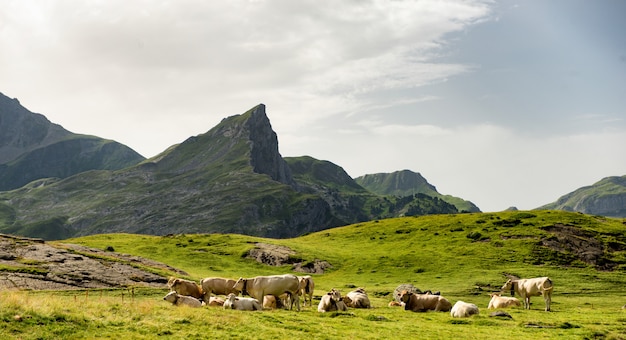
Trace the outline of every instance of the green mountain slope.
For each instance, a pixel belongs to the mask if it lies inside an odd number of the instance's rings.
[[[583,213],[596,215],[618,217],[626,217],[626,176],[617,177],[617,176],[605,178],[590,186],[583,187],[559,198],[556,202],[543,206],[537,209],[551,209],[582,212]]]
[[[454,196],[440,194],[433,185],[429,184],[425,178],[418,173],[413,172],[409,170],[404,170],[391,173],[385,173],[369,174],[355,178],[355,182],[370,191],[379,195],[408,196],[418,194],[422,194],[441,199],[446,202],[455,206],[458,211],[463,212],[480,212],[479,208],[471,202]]]
[[[16,99],[11,99],[0,93],[0,191],[16,189],[34,180],[50,177],[65,178],[84,171],[98,169],[117,170],[136,164],[145,158],[131,149],[119,143],[97,137],[75,134],[63,129],[60,125],[53,124],[42,115],[33,113],[24,108]]]

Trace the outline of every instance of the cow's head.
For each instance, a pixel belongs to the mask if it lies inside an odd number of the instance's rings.
[[[511,294],[511,296],[514,296],[514,291],[515,283],[512,279],[508,279],[504,285],[502,286],[501,291],[502,292],[509,290],[510,290]]]
[[[340,292],[334,288],[329,292],[326,294],[330,295],[332,300],[337,302],[342,300],[342,298]]]
[[[399,293],[398,294],[400,301],[404,302],[405,304],[408,303],[408,302],[413,294],[412,292],[405,290],[404,290]]]

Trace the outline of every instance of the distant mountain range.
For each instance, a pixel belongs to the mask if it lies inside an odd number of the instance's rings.
[[[22,106],[17,99],[12,99],[0,93],[0,191],[16,189],[34,180],[47,177],[64,178],[84,171],[97,169],[116,170],[136,164],[145,158],[130,148],[117,142],[96,137],[71,133],[60,126],[52,123],[41,114],[32,113]]]
[[[603,179],[592,185],[583,187],[561,197],[555,202],[540,207],[539,209],[546,209],[572,211],[581,212],[587,214],[614,217],[626,217],[626,176],[616,177],[618,176],[611,176]]]
[[[448,195],[442,195],[418,173],[406,170],[385,174],[368,175],[353,179],[338,165],[308,157],[282,157],[278,150],[278,139],[261,104],[242,114],[228,117],[206,133],[191,137],[150,159],[145,159],[131,149],[118,143],[95,137],[73,134],[22,107],[17,100],[1,95],[0,101],[0,232],[47,239],[56,239],[93,234],[121,232],[161,235],[183,233],[231,233],[278,238],[292,237],[337,226],[392,217],[481,211],[471,202]]]

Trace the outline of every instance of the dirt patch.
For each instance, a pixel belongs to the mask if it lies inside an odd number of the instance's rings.
[[[555,256],[560,257],[561,264],[568,265],[574,260],[579,260],[585,263],[593,266],[600,270],[613,270],[618,264],[609,259],[608,255],[605,251],[605,245],[598,239],[599,233],[586,230],[574,226],[559,224],[554,225],[541,228],[553,235],[551,236],[542,238],[538,245],[547,248],[556,253]],[[544,253],[543,256],[551,256]],[[536,251],[536,253],[541,253],[541,251]]]
[[[55,290],[64,290],[94,288],[117,288],[135,286],[162,288],[166,288],[167,278],[154,272],[160,270],[168,271],[174,274],[187,275],[184,272],[158,262],[134,256],[68,244],[49,244],[39,239],[26,238],[0,234],[0,289]]]
[[[254,248],[249,251],[247,257],[255,259],[258,262],[266,265],[275,266],[292,265],[292,270],[298,272],[320,274],[324,273],[327,269],[333,267],[326,261],[320,260],[308,261],[304,261],[301,257],[297,256],[297,253],[289,247],[264,243],[256,243]]]

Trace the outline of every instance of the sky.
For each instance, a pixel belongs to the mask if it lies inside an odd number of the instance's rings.
[[[22,105],[73,132],[117,140],[149,158],[192,136],[205,133],[226,117],[242,113],[263,102],[283,156],[309,156],[338,164],[352,177],[407,169],[421,174],[442,193],[473,201],[483,211],[500,211],[513,206],[526,211],[555,201],[561,196],[608,176],[626,176],[626,19],[626,1],[616,0],[413,0],[312,0],[146,1],[0,0],[0,93],[19,99]]]

